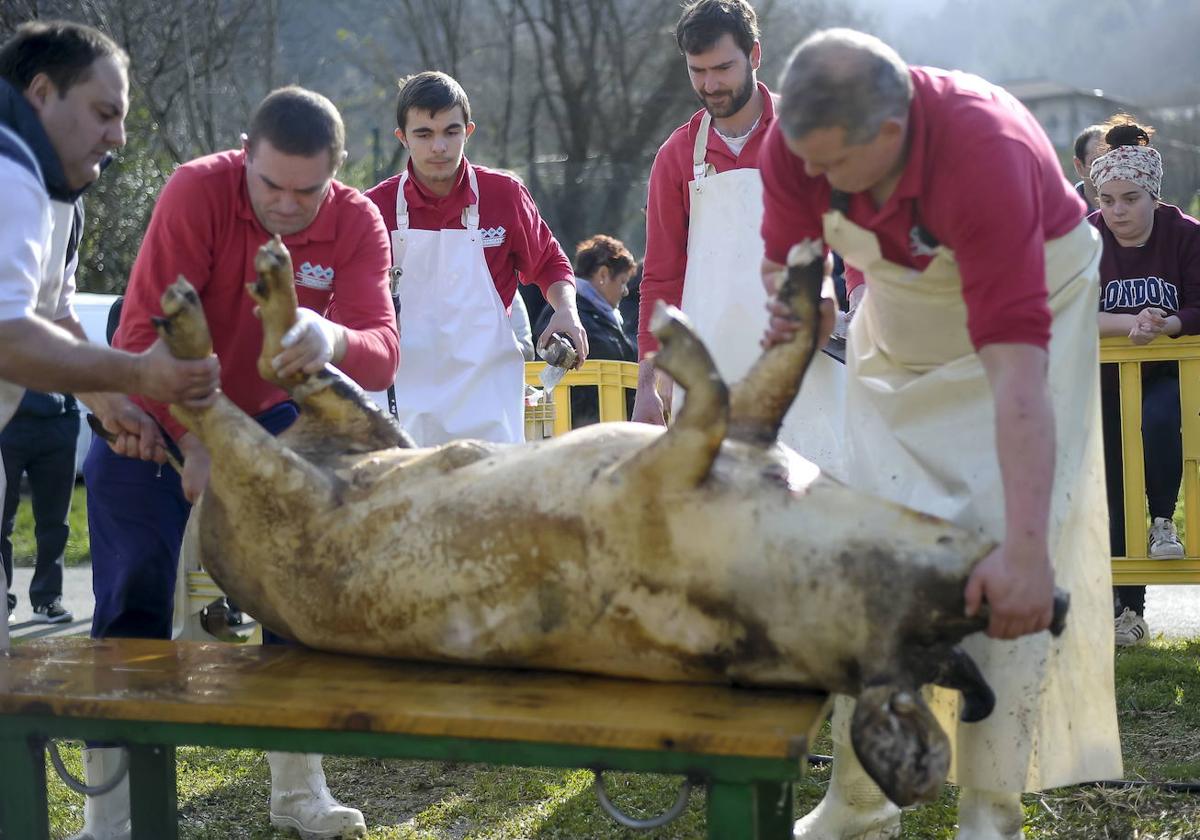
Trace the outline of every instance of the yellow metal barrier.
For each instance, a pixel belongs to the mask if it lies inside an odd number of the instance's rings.
[[[570,430],[572,426],[569,391],[572,386],[596,386],[599,394],[599,418],[601,422],[627,420],[626,412],[625,389],[637,389],[638,364],[632,362],[588,360],[577,370],[569,371],[557,387],[552,391],[553,407],[552,417],[547,419],[544,413],[537,414],[537,422],[553,419],[553,436],[558,436]],[[545,368],[545,362],[526,362],[526,384],[540,387],[539,373]],[[529,409],[546,408],[543,406],[527,407],[526,416],[527,431],[530,427],[531,417]],[[527,434],[529,440],[537,439]]]
[[[1124,337],[1101,340],[1101,362],[1119,364],[1120,382],[1124,493],[1124,511],[1110,511],[1110,516],[1125,515],[1126,543],[1139,553],[1127,550],[1127,557],[1113,557],[1113,575],[1115,584],[1147,584],[1200,583],[1200,336],[1189,336],[1176,339],[1159,339],[1146,346],[1135,346]],[[1147,557],[1148,521],[1145,491],[1144,456],[1141,435],[1142,408],[1141,362],[1178,360],[1181,397],[1185,558],[1177,560],[1154,560]]]

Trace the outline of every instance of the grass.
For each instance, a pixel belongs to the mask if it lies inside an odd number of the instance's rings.
[[[88,531],[85,490],[82,483],[77,483],[74,489],[68,518],[70,533],[64,555],[65,566],[87,565],[91,560]],[[12,537],[14,565],[33,567],[36,560],[36,547],[32,509],[28,493],[23,493],[16,515]]]
[[[590,772],[329,757],[324,762],[334,795],[364,811],[371,840],[618,840],[643,836],[651,840],[687,840],[704,837],[704,793],[696,791],[684,816],[667,827],[643,834],[622,829],[601,813],[592,792]],[[1170,641],[1159,639],[1145,646],[1120,650],[1116,659],[1117,695],[1127,779],[1200,783],[1200,640]],[[1200,837],[1200,795],[1170,792],[1152,787],[1125,789],[1085,786],[1025,795],[1026,837],[1034,840],[1108,838],[1112,840],[1181,840]],[[264,840],[288,836],[271,830],[265,813],[270,776],[262,752],[188,747],[178,750],[180,836],[186,840]],[[607,780],[611,796],[624,810],[642,817],[664,811],[674,800],[680,778],[617,774]],[[907,840],[950,840],[955,833],[957,791],[948,785],[937,803],[904,812],[903,837]],[[82,803],[50,773],[51,837],[65,838],[82,826]],[[828,782],[828,766],[816,766],[796,788],[796,814],[803,814],[819,801]],[[813,752],[828,754],[832,748],[825,733],[813,744]],[[69,749],[63,755],[76,774],[80,773],[78,751]]]

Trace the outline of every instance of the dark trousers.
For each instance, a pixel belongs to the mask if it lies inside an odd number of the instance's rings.
[[[36,546],[36,565],[29,592],[31,606],[36,608],[50,603],[62,595],[64,554],[69,534],[68,516],[75,479],[75,457],[77,436],[79,432],[79,413],[74,411],[53,417],[16,416],[6,428],[0,442],[7,484],[0,526],[0,557],[6,575],[11,582],[13,574],[13,548],[11,539],[20,498],[21,476],[28,475],[31,492]],[[10,611],[16,606],[17,596],[10,590],[7,605]]]
[[[91,634],[93,638],[170,638],[176,573],[181,542],[191,506],[183,495],[180,477],[173,468],[117,455],[102,441],[95,439],[84,464],[93,570],[93,586],[96,602]],[[269,432],[278,435],[298,417],[296,405],[289,402],[274,407],[255,419]]]
[[[1172,363],[1143,364],[1142,433],[1147,501],[1151,518],[1171,519],[1174,514],[1182,476],[1181,412],[1177,364]],[[1102,412],[1107,492],[1110,520],[1110,549],[1113,556],[1127,556],[1124,513],[1124,495],[1120,405],[1115,366],[1105,364],[1102,374]],[[1114,608],[1118,612],[1125,607],[1144,615],[1145,586],[1121,586],[1115,587],[1116,597]]]

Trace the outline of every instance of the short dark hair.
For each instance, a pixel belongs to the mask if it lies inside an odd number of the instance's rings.
[[[459,83],[448,74],[438,71],[426,71],[398,80],[399,90],[396,109],[396,118],[397,126],[401,131],[405,131],[407,112],[411,109],[416,108],[434,115],[456,106],[461,107],[466,124],[471,121],[470,105],[467,95]]]
[[[619,274],[636,269],[637,262],[624,243],[614,237],[599,233],[579,243],[576,248],[575,259],[575,271],[577,276],[588,279],[602,267],[607,266],[613,274]]]
[[[746,0],[695,0],[685,5],[676,27],[676,40],[681,53],[694,55],[710,49],[726,34],[731,34],[739,48],[748,56],[759,37],[759,30],[755,11]]]
[[[887,119],[906,119],[913,95],[913,84],[908,67],[893,49],[874,36],[848,29],[828,29],[814,33],[798,46],[789,59],[780,82],[779,124],[784,136],[797,141],[813,130],[840,127],[846,131],[846,144],[857,145],[874,139]]]
[[[252,154],[260,138],[266,140],[281,153],[304,157],[312,157],[323,152],[328,153],[332,170],[340,165],[345,144],[345,133],[343,121],[337,109],[329,99],[319,93],[297,86],[287,86],[271,92],[257,107],[251,118],[247,145]]]
[[[1073,146],[1074,158],[1082,163],[1086,161],[1087,147],[1093,140],[1102,140],[1105,130],[1105,126],[1094,124],[1082,130],[1075,139]]]
[[[44,73],[53,82],[60,96],[64,96],[71,87],[90,78],[94,61],[111,56],[127,71],[129,64],[128,54],[108,36],[94,28],[70,21],[51,20],[27,22],[19,26],[14,35],[0,47],[0,76],[21,91],[27,89],[37,75]]]

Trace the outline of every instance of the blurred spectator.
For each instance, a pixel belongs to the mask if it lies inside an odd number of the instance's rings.
[[[1200,223],[1172,205],[1161,202],[1162,163],[1158,152],[1149,145],[1153,129],[1140,126],[1123,114],[1110,121],[1101,152],[1089,169],[1101,207],[1088,218],[1099,229],[1103,243],[1099,324],[1101,337],[1128,336],[1134,344],[1147,344],[1158,338],[1200,333]],[[1181,417],[1178,364],[1172,361],[1142,364],[1142,433],[1147,501],[1152,522],[1147,555],[1159,559],[1182,558],[1185,550],[1172,523],[1182,475]],[[1115,365],[1105,365],[1102,371],[1102,407],[1112,555],[1126,556],[1119,380]],[[1143,642],[1148,630],[1144,617],[1145,586],[1117,586],[1115,630],[1118,646]]]
[[[621,240],[599,233],[577,244],[574,263],[576,278],[577,304],[580,321],[589,336],[589,359],[637,362],[637,349],[624,328],[624,321],[619,305],[628,292],[628,285],[637,270],[637,262]],[[571,395],[572,427],[576,428],[599,421],[598,395],[594,386],[574,386]],[[546,309],[533,330],[538,334],[548,325],[552,310]],[[632,392],[626,394],[628,415],[632,410]]]
[[[1099,125],[1091,125],[1080,132],[1074,142],[1074,150],[1073,164],[1075,172],[1080,179],[1075,185],[1075,189],[1088,205],[1089,213],[1098,206],[1096,189],[1092,182],[1089,171],[1093,162],[1105,149],[1104,136],[1107,126]]]
[[[513,298],[509,314],[509,318],[514,336],[521,351],[523,358],[526,362],[535,360],[535,354],[529,313],[521,294],[516,294]]]
[[[19,502],[22,475],[27,475],[30,483],[36,545],[36,565],[29,592],[34,622],[57,623],[70,622],[74,616],[61,605],[64,555],[69,533],[68,517],[75,480],[75,452],[80,420],[77,404],[73,396],[27,390],[13,418],[0,434],[0,445],[9,492],[5,496],[0,524],[0,552],[5,572],[11,581],[13,570],[13,552],[12,535]],[[9,591],[7,607],[11,617],[18,597]]]

